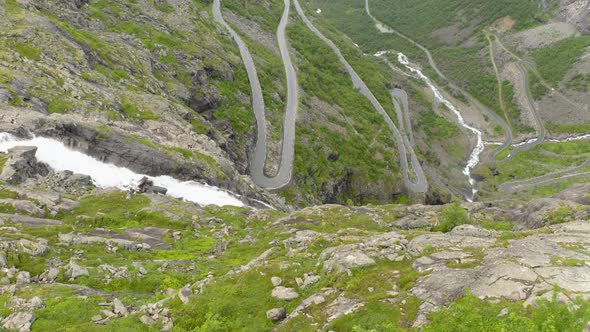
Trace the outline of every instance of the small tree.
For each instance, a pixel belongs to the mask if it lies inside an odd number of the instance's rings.
[[[448,204],[442,209],[438,225],[433,229],[436,231],[440,231],[445,233],[451,231],[455,227],[459,225],[471,223],[469,216],[466,210],[462,207],[460,201],[454,197],[452,203]]]

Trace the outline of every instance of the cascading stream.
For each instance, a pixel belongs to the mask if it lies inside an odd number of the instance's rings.
[[[46,163],[55,171],[63,171],[68,170],[73,172],[90,176],[97,187],[104,188],[114,187],[124,190],[132,189],[146,175],[136,173],[131,170],[102,162],[80,152],[69,149],[62,143],[52,139],[40,137],[21,140],[9,133],[0,133],[0,151],[5,153],[11,148],[18,146],[37,146],[36,158],[40,161]],[[173,197],[180,198],[203,205],[222,205],[245,206],[237,197],[216,187],[192,181],[181,181],[169,176],[148,177],[153,181],[155,185],[168,188],[167,194]]]
[[[482,137],[482,132],[479,130],[467,124],[459,110],[447,99],[443,95],[432,81],[418,69],[411,66],[407,57],[402,53],[398,53],[398,61],[414,74],[415,74],[426,83],[433,92],[436,100],[442,103],[455,114],[460,125],[473,133],[476,137],[477,141],[476,145],[469,158],[466,165],[463,170],[463,174],[467,175],[472,188],[472,192],[470,197],[466,197],[466,199],[472,201],[477,191],[476,186],[476,182],[471,175],[471,170],[479,163],[481,154],[485,148]]]
[[[428,182],[421,165],[410,143],[406,142],[398,129],[385,110],[364,82],[344,57],[338,47],[329,39],[322,34],[311,22],[305,14],[298,1],[294,0],[294,4],[297,12],[307,27],[331,48],[344,66],[350,77],[355,88],[369,100],[373,106],[383,117],[386,123],[394,135],[400,156],[400,165],[402,172],[404,182],[411,192],[424,193],[428,191]],[[416,176],[416,181],[412,182],[409,178],[409,172],[408,153],[412,168]]]

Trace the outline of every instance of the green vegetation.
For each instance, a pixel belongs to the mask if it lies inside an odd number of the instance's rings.
[[[590,36],[574,36],[555,43],[546,47],[542,48],[535,52],[534,57],[538,70],[544,78],[546,80],[556,86],[564,77],[575,62],[583,55],[585,50],[590,44]]]
[[[112,70],[103,66],[99,65],[98,64],[95,68],[96,71],[112,79],[116,82],[129,78],[129,74],[126,70],[122,69],[116,69]]]
[[[550,90],[545,87],[536,75],[530,70],[528,70],[529,72],[529,87],[531,95],[533,99],[538,100],[545,96],[549,91]]]
[[[503,183],[528,179],[563,170],[579,166],[587,160],[590,152],[590,145],[583,141],[573,141],[569,142],[545,142],[530,149],[516,154],[509,161],[503,162],[499,162],[493,165],[480,165],[476,172],[484,178],[480,183],[483,189],[480,193],[481,197],[487,199],[491,197],[499,197],[496,192],[497,186]],[[575,182],[585,181],[583,179],[578,179],[574,180],[569,180],[545,187],[538,188],[526,194],[527,195],[533,194],[536,197],[550,196],[565,188],[566,185]],[[506,152],[496,157],[498,161],[509,152]]]
[[[341,193],[330,201],[344,202],[351,197],[356,204],[383,200],[365,191],[370,186],[380,183],[388,187],[395,186],[399,182],[397,155],[392,148],[395,144],[391,133],[385,124],[382,116],[376,111],[365,97],[353,89],[351,80],[331,49],[300,23],[290,25],[288,32],[291,44],[301,56],[298,66],[299,72],[299,83],[305,94],[303,103],[318,103],[316,96],[321,99],[325,106],[330,108],[330,114],[323,114],[309,108],[304,108],[307,120],[298,122],[294,173],[300,192],[310,196],[321,197],[324,183],[333,183],[334,179],[346,179],[351,185],[351,191]],[[374,77],[366,84],[381,85],[381,98],[388,101],[385,105],[393,113],[391,98],[384,86],[379,80],[387,80],[382,74],[377,75],[381,70],[377,64],[363,57],[359,52],[344,45],[343,52],[361,76],[370,76]],[[292,187],[282,193],[290,200],[298,195]],[[347,134],[355,138],[352,140],[347,138]],[[337,163],[334,158],[330,155],[337,156]]]
[[[8,155],[4,153],[0,153],[0,174],[4,168],[5,165],[8,159]]]
[[[41,51],[39,47],[36,47],[26,43],[15,43],[15,45],[14,46],[18,53],[24,57],[30,60],[40,60],[41,58]]]
[[[65,113],[71,110],[72,106],[67,100],[59,98],[56,98],[48,104],[48,111],[51,113]]]
[[[533,128],[522,124],[521,117],[521,110],[516,100],[515,91],[513,85],[508,81],[502,81],[502,88],[504,101],[503,104],[505,108],[507,119],[511,126],[518,132],[523,133],[528,133],[533,132],[536,130]]]
[[[576,73],[570,80],[566,82],[566,88],[574,90],[580,92],[587,92],[590,88],[590,73]]]
[[[0,213],[14,214],[16,211],[12,204],[6,203],[0,203]]]
[[[445,118],[440,116],[431,110],[430,112],[421,113],[422,120],[420,123],[420,127],[426,132],[430,139],[437,140],[442,140],[449,139],[454,137],[458,135],[459,130],[456,124],[451,122]]]
[[[450,308],[442,310],[431,315],[432,322],[424,327],[424,332],[455,331],[485,332],[520,331],[582,331],[590,318],[590,303],[579,298],[568,305],[563,305],[558,302],[556,292],[551,300],[543,299],[538,300],[536,309],[524,308],[521,302],[512,303],[507,301],[493,302],[482,300],[468,293],[464,297],[452,303]],[[503,309],[508,309],[507,315],[499,315]]]
[[[132,103],[126,102],[121,105],[121,109],[124,114],[129,118],[135,120],[139,120],[143,121],[148,120],[155,120],[159,119],[159,115],[145,110],[141,110],[136,106]]]
[[[512,231],[513,228],[513,224],[509,221],[497,221],[485,220],[480,223],[480,224],[483,228],[492,230],[501,231]]]
[[[441,211],[441,215],[439,218],[439,224],[432,230],[440,231],[445,233],[451,231],[454,227],[465,224],[470,224],[471,222],[468,212],[463,208],[458,200],[454,200],[454,202],[446,205]]]
[[[466,28],[471,22],[475,21],[475,26],[472,33],[465,36],[457,42],[459,44],[500,18],[509,16],[516,20],[515,30],[520,30],[532,27],[538,24],[531,14],[537,10],[532,3],[524,1],[500,0],[496,1],[476,0],[467,1],[461,0],[428,0],[417,2],[410,0],[402,0],[393,2],[384,0],[371,0],[371,13],[387,25],[394,27],[399,31],[427,45],[440,45],[441,41],[431,34],[435,30],[456,24],[461,28]]]
[[[568,266],[572,267],[577,266],[584,266],[585,262],[586,261],[578,259],[572,258],[566,258],[554,256],[550,260],[552,264],[558,263],[559,264],[564,266]]]
[[[568,205],[563,204],[558,208],[549,212],[545,219],[549,221],[549,223],[554,224],[559,224],[571,221],[575,218],[574,214],[575,210]]]
[[[468,93],[502,117],[504,117],[504,113],[500,106],[497,80],[491,68],[491,63],[488,56],[481,55],[481,50],[485,48],[486,44],[480,41],[470,47],[451,47],[439,48],[432,51],[433,55],[437,61],[442,70],[448,75],[449,79],[463,87]],[[505,101],[509,101],[508,96],[504,96]]]
[[[378,51],[390,49],[401,50],[413,60],[426,60],[422,51],[406,40],[394,34],[382,34],[374,27],[374,23],[365,13],[364,1],[358,0],[346,0],[342,1],[324,0],[316,0],[305,10],[307,16],[314,17],[322,22],[327,27],[333,28],[346,34],[365,53],[372,54]],[[313,13],[315,8],[322,8],[322,13],[318,15]]]
[[[546,123],[545,126],[547,130],[553,133],[574,133],[583,134],[590,133],[590,123],[574,123],[570,124],[554,123]]]

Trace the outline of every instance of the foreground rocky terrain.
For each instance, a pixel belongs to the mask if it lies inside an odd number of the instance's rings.
[[[67,327],[79,330],[140,330],[185,331],[274,330],[395,331],[402,329],[444,330],[445,325],[437,314],[458,316],[455,326],[484,331],[493,326],[534,331],[552,325],[563,331],[582,330],[590,319],[590,305],[586,300],[590,290],[590,239],[589,186],[580,184],[553,197],[526,202],[514,200],[461,204],[457,202],[443,206],[399,205],[352,207],[336,205],[315,206],[291,213],[270,209],[200,206],[157,194],[138,194],[95,188],[88,177],[68,172],[54,172],[34,159],[35,148],[14,148],[9,155],[0,155],[3,165],[0,195],[0,325],[9,330],[42,331]],[[570,314],[565,328],[546,316]],[[462,316],[467,304],[471,316]],[[490,326],[470,327],[486,321]],[[482,311],[473,310],[474,302]]]

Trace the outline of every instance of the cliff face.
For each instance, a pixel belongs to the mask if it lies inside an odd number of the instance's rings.
[[[574,25],[583,33],[590,33],[590,1],[586,0],[560,0],[559,5],[557,17],[558,19]]]

